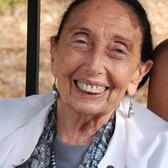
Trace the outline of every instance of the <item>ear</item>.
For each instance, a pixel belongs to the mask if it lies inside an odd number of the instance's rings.
[[[140,64],[134,74],[132,79],[128,85],[127,92],[127,93],[129,96],[133,96],[136,92],[139,84],[143,78],[150,70],[153,64],[153,61],[152,60],[148,60],[147,62]]]
[[[55,38],[53,35],[50,39],[50,48],[51,62],[51,71],[54,77],[56,78],[56,73],[57,71],[56,69],[57,65],[56,67],[57,61],[56,62],[57,56],[57,43],[55,42]]]

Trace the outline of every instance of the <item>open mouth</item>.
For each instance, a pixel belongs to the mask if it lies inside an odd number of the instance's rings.
[[[92,94],[96,95],[104,93],[109,87],[105,86],[101,86],[96,84],[89,84],[83,81],[78,80],[74,80],[75,85],[77,86],[79,90],[83,92],[88,94]]]

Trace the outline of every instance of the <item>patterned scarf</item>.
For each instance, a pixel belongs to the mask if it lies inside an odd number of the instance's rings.
[[[55,125],[56,119],[55,115],[56,103],[54,103],[54,104],[51,108],[42,133],[36,146],[32,154],[28,160],[21,165],[16,167],[17,168],[52,168],[51,163],[51,157],[53,142],[53,140],[55,136]],[[97,132],[96,135],[84,156],[78,168],[97,168],[99,163],[102,159],[105,154],[110,140],[114,132],[115,124],[115,116],[111,117],[107,124],[102,126]]]

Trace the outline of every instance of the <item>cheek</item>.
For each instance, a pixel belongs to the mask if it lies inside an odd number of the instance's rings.
[[[77,53],[72,50],[65,49],[64,51],[59,54],[58,62],[57,66],[57,68],[58,66],[57,71],[61,73],[61,75],[66,75],[64,76],[71,75],[76,71],[78,70],[78,69],[82,64],[82,60],[83,60],[81,55]]]
[[[119,105],[119,103],[124,95],[125,95],[128,85],[131,79],[131,72],[129,67],[121,65],[123,66],[112,66],[114,67],[110,69],[112,70],[108,70],[111,72],[110,75],[111,83],[112,87],[109,93],[109,95],[107,99],[107,102],[110,109],[112,105],[114,109]]]
[[[129,67],[125,65],[118,64],[116,65],[110,66],[112,67],[108,70],[109,74],[109,77],[111,81],[110,82],[112,85],[112,87],[120,89],[123,88],[125,88],[128,84],[130,80],[132,75],[131,74],[130,69]]]
[[[72,85],[73,76],[78,69],[79,69],[81,64],[82,64],[81,57],[73,52],[71,51],[63,50],[65,51],[60,52],[58,59],[57,66],[57,75],[58,85],[58,89],[63,100],[67,101],[69,101],[64,99],[68,99],[70,94],[71,89],[70,89]]]

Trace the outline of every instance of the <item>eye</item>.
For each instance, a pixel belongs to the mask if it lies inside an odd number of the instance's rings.
[[[108,55],[113,58],[121,59],[125,59],[128,55],[128,50],[126,46],[124,44],[120,43],[115,43],[111,45],[110,45],[107,50]]]
[[[83,50],[87,50],[91,47],[91,43],[89,37],[87,33],[76,33],[72,36],[72,40],[71,43],[73,47]]]
[[[123,49],[119,48],[115,48],[117,49],[113,49],[118,53],[123,54],[125,53]]]
[[[74,42],[82,44],[87,44],[87,37],[86,39],[85,35],[83,35],[77,34],[79,35],[75,35],[73,39],[73,43]]]

